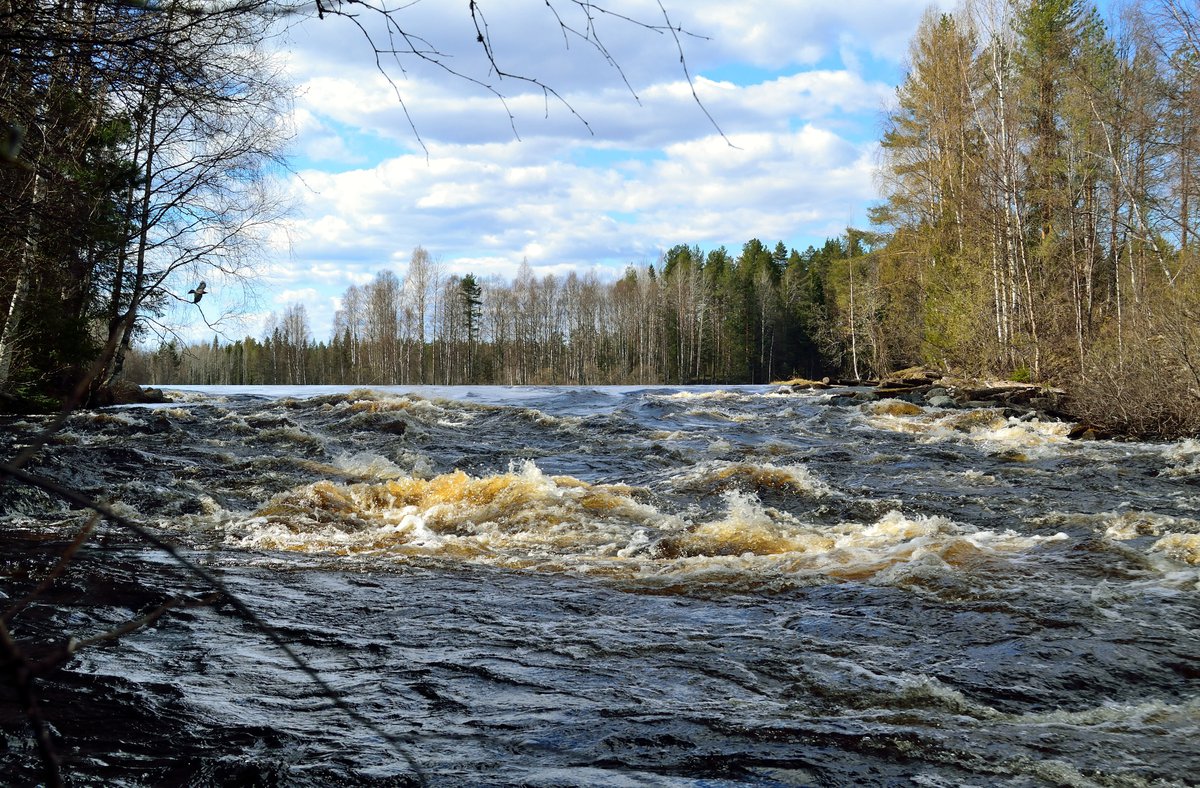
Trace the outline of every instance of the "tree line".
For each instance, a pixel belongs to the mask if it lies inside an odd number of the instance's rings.
[[[654,265],[629,267],[621,277],[607,282],[595,272],[537,276],[526,261],[511,280],[445,274],[424,248],[415,249],[403,278],[386,269],[364,286],[352,286],[343,293],[330,338],[314,339],[304,304],[291,304],[270,324],[264,335],[221,345],[217,340],[185,347],[173,342],[137,354],[133,368],[143,382],[207,384],[466,384],[760,383],[797,374],[819,377],[856,364],[851,313],[855,268],[864,268],[873,235],[854,231],[802,252],[752,239],[734,256],[724,246],[706,252],[697,245],[674,245]]]

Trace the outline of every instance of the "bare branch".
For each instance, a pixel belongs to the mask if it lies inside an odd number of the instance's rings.
[[[34,673],[23,651],[13,638],[6,624],[0,620],[0,671],[11,675],[11,681],[18,691],[26,717],[34,733],[42,763],[44,780],[46,785],[55,787],[63,785],[59,761],[51,739],[49,729],[42,715],[34,686]]]
[[[728,138],[703,103],[697,93],[692,75],[689,70],[679,37],[681,29],[672,24],[666,9],[659,0],[658,4],[663,14],[667,29],[670,30],[680,56],[680,63],[686,78],[694,100],[717,131],[730,147],[737,148]]]
[[[211,571],[185,556],[177,547],[146,526],[118,513],[110,506],[50,480],[30,473],[12,464],[4,463],[0,465],[0,476],[9,476],[28,485],[41,489],[63,500],[99,513],[103,518],[129,532],[163,552],[189,573],[202,580],[224,596],[240,617],[268,638],[330,701],[337,709],[381,738],[404,759],[422,784],[426,782],[424,772],[407,748],[409,741],[386,731],[377,723],[349,704],[327,680],[304,660],[279,633],[235,595],[222,580]],[[0,622],[0,637],[10,640],[7,628]],[[12,653],[19,654],[14,642]]]
[[[57,564],[47,576],[27,596],[10,606],[0,618],[0,623],[7,624],[22,610],[51,587],[54,581],[61,577],[70,563],[99,523],[100,518],[99,514],[93,514],[79,531],[71,543],[62,553]]]
[[[325,0],[317,5],[320,18],[339,17],[349,19],[360,32],[373,54],[377,71],[388,81],[403,109],[407,123],[428,157],[428,150],[419,133],[398,86],[384,67],[382,58],[389,57],[404,74],[403,56],[415,57],[443,71],[448,75],[477,86],[492,94],[503,106],[514,134],[519,138],[515,119],[504,93],[488,82],[449,65],[447,55],[430,42],[405,30],[398,20],[399,12],[410,7],[412,3],[392,8],[374,0]],[[596,25],[596,16],[606,16],[653,33],[670,34],[679,55],[680,63],[694,101],[717,132],[731,146],[735,148],[699,96],[684,53],[681,36],[704,40],[708,38],[691,32],[673,22],[661,0],[657,2],[664,24],[656,24],[614,11],[587,0],[569,0],[584,16],[584,24],[580,29],[569,24],[552,0],[543,0],[562,34],[565,47],[569,49],[572,36],[591,46],[617,74],[636,102],[642,102],[621,64],[608,48]],[[512,71],[503,67],[498,59],[481,0],[469,0],[468,8],[478,43],[488,64],[489,75],[529,85],[541,91],[548,102],[553,99],[570,113],[594,136],[595,132],[589,122],[558,89],[542,78]],[[375,14],[382,19],[390,46],[382,46],[359,18],[359,9]]]
[[[100,643],[117,641],[124,636],[151,625],[171,610],[207,606],[211,606],[224,597],[219,593],[213,593],[199,599],[184,597],[175,597],[157,606],[148,612],[112,629],[97,635],[83,639],[72,638],[58,650],[39,661],[35,667],[35,673],[43,673],[64,662],[80,650]]]

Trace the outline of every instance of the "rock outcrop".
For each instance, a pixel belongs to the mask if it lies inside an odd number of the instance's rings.
[[[1065,392],[1060,389],[1035,384],[1012,381],[969,378],[922,367],[913,367],[887,374],[877,381],[815,381],[796,379],[780,382],[794,390],[818,390],[843,385],[857,390],[836,393],[830,402],[837,405],[860,404],[877,400],[900,401],[916,406],[945,409],[954,408],[1001,408],[1015,416],[1061,418]]]
[[[142,387],[135,384],[122,381],[118,381],[111,386],[100,389],[95,395],[89,405],[93,407],[99,407],[115,405],[155,404],[167,403],[172,401],[161,389],[149,387]]]

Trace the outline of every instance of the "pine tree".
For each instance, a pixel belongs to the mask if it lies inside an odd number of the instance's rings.
[[[467,382],[473,382],[475,378],[475,348],[478,340],[482,303],[482,289],[478,282],[473,274],[466,274],[462,279],[459,285],[459,293],[462,303],[462,315],[465,325],[467,340]]]

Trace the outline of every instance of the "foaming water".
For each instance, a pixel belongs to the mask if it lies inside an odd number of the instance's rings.
[[[817,498],[831,494],[831,488],[803,465],[778,465],[768,462],[717,462],[699,464],[680,473],[673,480],[676,488],[687,490],[718,490],[747,488],[758,491],[780,491]],[[732,445],[725,442],[708,447],[711,453],[725,454],[733,449]]]
[[[1175,477],[1191,478],[1200,477],[1200,440],[1189,439],[1169,446],[1162,452],[1169,465],[1161,472],[1165,475]]]
[[[1195,440],[1166,445],[1069,441],[1069,425],[991,410],[930,409],[894,400],[847,406],[825,392],[795,393],[770,387],[646,388],[458,388],[230,387],[179,391],[170,405],[76,414],[33,469],[110,501],[120,512],[150,522],[216,572],[361,711],[403,742],[407,759],[335,710],[273,648],[220,605],[178,611],[113,648],[88,648],[42,688],[69,775],[79,784],[406,784],[419,768],[432,785],[1173,785],[1193,783],[1200,723],[1200,543]],[[39,606],[17,622],[17,637],[86,636],[129,619],[176,595],[202,592],[161,556],[103,528],[97,550],[85,552],[61,584],[64,604]],[[43,494],[9,486],[0,491],[12,559],[3,565],[14,596],[43,572],[33,547],[66,540],[82,518]],[[36,782],[36,759],[19,725],[5,723],[0,768],[18,782]],[[28,417],[5,425],[10,445],[22,445],[41,425]]]
[[[867,580],[906,562],[935,562],[947,569],[1069,538],[1065,534],[1022,536],[1011,531],[999,533],[959,525],[940,517],[907,517],[893,510],[875,522],[825,525],[804,522],[792,514],[762,505],[754,494],[731,490],[723,495],[725,510],[711,520],[667,513],[646,502],[648,490],[615,485],[592,485],[569,476],[546,477],[532,461],[493,477],[472,477],[460,471],[427,479],[405,478],[344,486],[321,481],[278,496],[248,519],[223,524],[227,544],[251,548],[289,550],[387,562],[423,557],[543,572],[603,575],[627,586],[641,582],[684,584],[697,577],[708,585],[719,572],[729,589],[757,587],[765,578]],[[809,491],[813,481],[806,475],[771,467],[766,470],[775,485]]]
[[[933,443],[948,442],[969,443],[991,452],[1005,455],[1010,459],[1026,460],[1031,457],[1051,457],[1068,442],[1070,423],[1006,416],[1002,410],[989,408],[962,410],[927,409],[898,400],[883,400],[862,406],[869,422],[875,428],[913,434],[922,442]]]

